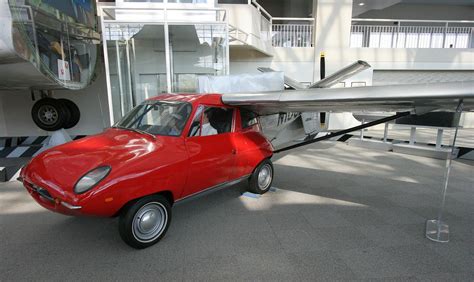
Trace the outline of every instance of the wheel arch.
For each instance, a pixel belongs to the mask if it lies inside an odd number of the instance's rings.
[[[118,216],[125,210],[134,203],[139,200],[146,197],[157,195],[161,195],[166,198],[169,202],[172,207],[175,201],[175,198],[172,191],[168,190],[163,190],[158,192],[145,195],[132,199],[125,203],[112,217],[116,217]]]
[[[272,163],[271,159],[273,155],[269,155],[271,156],[268,156],[264,158],[259,162],[255,165],[254,166],[252,170],[252,173],[254,173],[257,168],[265,161],[268,160],[271,164],[273,168],[273,161]]]

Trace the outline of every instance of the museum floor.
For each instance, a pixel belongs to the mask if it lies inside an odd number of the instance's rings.
[[[0,281],[25,280],[195,280],[355,280],[377,279],[460,281],[473,281],[474,275],[474,161],[455,161],[447,196],[445,219],[450,224],[451,242],[444,244],[431,242],[424,237],[424,220],[436,218],[440,199],[445,161],[352,147],[340,142],[323,142],[275,157],[275,190],[259,198],[243,196],[244,183],[203,197],[178,204],[174,207],[173,222],[165,238],[155,246],[139,251],[130,248],[121,241],[117,231],[117,220],[108,219],[67,217],[44,210],[32,200],[18,182],[0,183]]]

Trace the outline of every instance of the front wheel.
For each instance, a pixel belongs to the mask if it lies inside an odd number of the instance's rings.
[[[43,98],[36,102],[33,106],[31,112],[32,118],[35,124],[40,128],[47,131],[55,131],[63,128],[66,121],[70,118],[70,114],[63,102],[59,100],[51,98]]]
[[[171,205],[167,199],[160,195],[153,195],[138,200],[125,209],[121,215],[119,221],[119,232],[122,240],[130,246],[137,249],[142,249],[150,246],[158,242],[165,234],[171,222]]]
[[[272,163],[268,158],[259,164],[252,174],[249,181],[249,186],[248,190],[253,193],[258,194],[262,194],[266,193],[270,189],[273,179],[273,167]]]

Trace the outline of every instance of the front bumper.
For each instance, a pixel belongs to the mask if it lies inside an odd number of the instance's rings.
[[[58,196],[56,196],[46,189],[20,178],[19,180],[21,181],[26,189],[29,193],[39,204],[45,208],[50,210],[56,212],[69,215],[81,215],[80,211],[83,207],[76,205],[72,204],[62,199]]]

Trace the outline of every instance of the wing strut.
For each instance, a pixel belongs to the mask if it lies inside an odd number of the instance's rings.
[[[369,127],[388,122],[411,114],[410,112],[402,112],[394,115],[363,124],[358,126],[353,127],[343,130],[331,133],[327,135],[321,137],[306,141],[280,149],[274,151],[274,153],[278,153],[303,146],[318,142],[325,140],[348,133],[355,131],[361,130]]]

